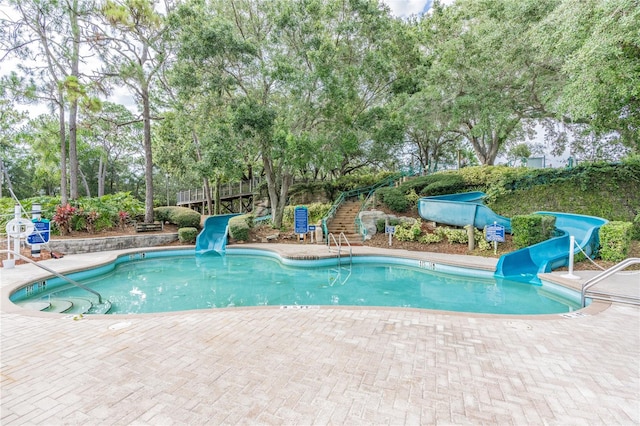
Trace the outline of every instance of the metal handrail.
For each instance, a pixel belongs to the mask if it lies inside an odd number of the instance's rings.
[[[586,292],[587,290],[603,280],[633,264],[640,264],[640,258],[628,258],[624,260],[602,272],[588,280],[582,285],[581,294],[581,306],[585,308],[586,296]]]
[[[338,251],[338,265],[340,268],[342,263],[341,260],[342,256],[341,255],[342,241],[343,237],[349,248],[350,263],[352,263],[352,258],[353,256],[352,251],[352,247],[349,242],[344,232],[341,232],[338,237],[337,241],[333,233],[329,233],[327,239],[327,245],[330,252],[331,250],[331,239],[335,244]]]
[[[365,187],[343,192],[341,192],[339,197],[333,204],[328,213],[321,220],[323,232],[324,235],[328,235],[328,226],[327,222],[333,218],[339,208],[344,202],[346,199],[358,196],[364,193],[368,193],[358,213],[361,211],[366,203],[375,191],[379,188],[386,185],[392,185],[397,180],[403,177],[405,174],[401,172],[391,175],[375,184]],[[359,227],[359,226],[356,219],[354,224],[357,232]]]
[[[50,273],[63,280],[68,282],[73,285],[85,290],[97,296],[98,298],[98,304],[102,304],[102,298],[100,294],[96,291],[85,286],[45,266],[19,253],[14,252],[9,250],[0,250],[0,253],[5,254],[12,254],[27,262],[32,264]]]

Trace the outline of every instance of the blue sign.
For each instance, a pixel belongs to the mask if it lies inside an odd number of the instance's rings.
[[[297,234],[306,234],[308,231],[308,209],[305,207],[296,207],[294,211],[294,232]]]
[[[388,234],[395,234],[395,226],[386,226],[385,229],[385,233]]]
[[[486,240],[492,242],[492,241],[499,242],[505,242],[505,227],[501,225],[495,224],[494,225],[490,225],[486,227]]]
[[[33,219],[34,226],[34,230],[27,238],[27,242],[29,245],[40,244],[45,244],[49,242],[50,234],[50,224],[49,220],[44,219],[40,221]]]
[[[314,225],[309,225],[308,228],[309,231],[311,232],[316,230],[316,226]]]

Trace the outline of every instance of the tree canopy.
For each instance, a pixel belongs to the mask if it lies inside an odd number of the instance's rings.
[[[616,159],[640,149],[640,0],[459,0],[447,6],[436,1],[428,14],[396,18],[380,0],[189,0],[157,2],[149,0],[71,0],[48,2],[9,0],[9,13],[0,16],[0,58],[22,60],[13,75],[5,75],[0,95],[2,166],[13,179],[24,181],[24,156],[15,155],[16,146],[26,147],[35,160],[28,168],[46,170],[52,160],[59,165],[54,174],[35,173],[25,188],[77,198],[81,180],[87,194],[98,195],[125,188],[144,195],[147,220],[151,220],[155,181],[170,177],[186,187],[199,184],[214,192],[223,181],[264,177],[276,227],[280,226],[289,188],[294,179],[320,180],[417,164],[425,173],[472,153],[474,163],[493,164],[499,158],[517,158],[540,149],[527,142],[544,127],[546,144],[563,151],[570,140],[571,154],[578,159]],[[47,105],[58,117],[26,117],[19,105],[36,100]],[[124,105],[112,97],[114,89],[127,90],[131,101]],[[214,197],[208,201],[210,210],[220,206]]]

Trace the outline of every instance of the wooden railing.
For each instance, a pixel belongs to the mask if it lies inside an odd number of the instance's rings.
[[[221,185],[220,190],[220,198],[233,198],[242,195],[246,195],[254,193],[260,184],[261,180],[256,177],[249,181],[231,182]],[[180,205],[194,203],[200,203],[206,201],[206,191],[204,187],[200,188],[177,192],[177,205]]]

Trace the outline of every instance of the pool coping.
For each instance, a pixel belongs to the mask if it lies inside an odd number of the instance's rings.
[[[476,256],[456,255],[428,252],[418,252],[396,249],[385,249],[362,246],[354,246],[351,253],[355,257],[387,257],[422,261],[442,265],[477,270],[482,272],[495,271],[497,259]],[[9,269],[2,268],[2,274],[0,300],[0,308],[3,312],[30,316],[51,318],[55,316],[66,318],[73,316],[67,313],[55,313],[30,310],[12,303],[9,296],[29,284],[51,277],[50,273],[34,265],[26,264]],[[142,252],[161,251],[184,251],[195,250],[195,246],[164,246],[158,247],[131,248],[127,249],[70,255],[61,258],[42,261],[49,267],[63,274],[69,274],[91,268],[100,267],[116,261],[120,257]],[[337,258],[337,252],[328,250],[326,245],[261,243],[227,245],[227,252],[247,250],[259,250],[277,254],[281,259],[296,260],[315,260]],[[343,306],[311,305],[305,308],[320,309],[325,308],[355,310],[410,310],[475,317],[494,317],[524,319],[559,319],[568,314],[511,315],[507,314],[493,314],[426,309],[420,308]],[[568,279],[557,273],[540,274],[540,280],[574,290],[580,290],[581,280]],[[594,301],[586,307],[573,312],[578,312],[582,315],[595,315],[607,309],[612,303],[601,301]],[[187,313],[196,313],[200,310],[134,314],[118,314],[116,318],[142,318],[163,315],[179,315]],[[265,309],[282,309],[287,307],[277,306],[238,307],[225,309],[242,309],[246,310]],[[348,251],[341,256],[349,256]]]

